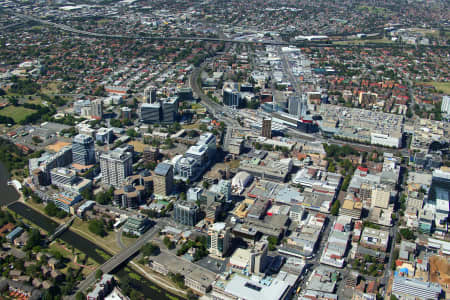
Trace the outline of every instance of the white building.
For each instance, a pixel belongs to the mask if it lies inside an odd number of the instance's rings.
[[[372,132],[371,135],[371,144],[375,145],[379,145],[388,147],[399,148],[401,145],[402,140],[402,136],[394,136],[389,134]]]
[[[230,230],[227,228],[225,223],[215,223],[208,226],[208,235],[207,242],[209,254],[218,257],[223,257],[227,252],[229,248],[231,241]]]
[[[102,183],[116,187],[120,187],[125,180],[125,178],[132,174],[132,154],[128,152],[126,148],[117,148],[107,153],[103,153],[100,157],[100,166],[102,177]]]
[[[450,114],[450,96],[446,95],[444,95],[442,100],[441,111],[441,112],[446,114]]]

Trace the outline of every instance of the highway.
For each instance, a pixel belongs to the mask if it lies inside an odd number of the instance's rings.
[[[234,39],[229,39],[221,37],[214,38],[214,37],[183,36],[145,36],[131,35],[108,34],[92,32],[81,30],[76,29],[67,25],[60,24],[41,19],[30,15],[15,13],[5,10],[5,11],[23,19],[40,23],[45,25],[50,26],[69,32],[77,34],[82,35],[99,38],[131,39],[148,40],[178,41],[191,40],[214,42],[223,42],[245,44],[256,44],[254,43],[269,45],[282,45],[286,46],[290,44],[289,43],[281,41],[248,40]]]
[[[124,249],[103,264],[98,269],[102,270],[103,273],[109,273],[113,271],[117,267],[123,263],[127,260],[133,255],[137,252],[158,232],[159,228],[158,226],[154,226],[145,233],[145,234],[138,238],[136,242],[128,248]],[[85,292],[96,280],[95,275],[96,271],[92,271],[86,278],[86,279],[79,283],[77,287],[77,291]],[[75,300],[75,294],[70,298]]]

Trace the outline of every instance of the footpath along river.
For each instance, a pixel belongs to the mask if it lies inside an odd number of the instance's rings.
[[[7,169],[0,162],[0,205],[7,206],[19,216],[30,221],[50,233],[54,232],[58,226],[58,224],[46,216],[22,203],[23,202],[16,202],[20,196],[14,187],[8,185],[9,175]],[[146,299],[162,300],[171,299],[179,299],[179,298],[157,286],[143,276],[131,270],[124,264],[117,269],[114,273],[120,280],[127,280],[132,288],[137,290],[144,294]],[[111,255],[109,252],[81,236],[75,233],[69,229],[59,236],[60,239],[81,251],[100,264],[105,263],[105,258],[99,253],[105,253]],[[133,278],[141,278],[138,280]]]

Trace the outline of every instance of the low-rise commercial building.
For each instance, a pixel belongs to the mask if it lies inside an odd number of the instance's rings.
[[[366,227],[365,227],[362,233],[360,241],[360,244],[365,247],[385,252],[387,249],[389,241],[389,232],[381,229],[377,229]]]

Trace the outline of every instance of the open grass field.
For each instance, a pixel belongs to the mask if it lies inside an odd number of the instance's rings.
[[[393,41],[385,38],[381,38],[379,39],[358,39],[343,41],[337,41],[333,42],[333,44],[340,45],[362,45],[374,43],[380,44],[378,43],[389,44],[395,43]]]
[[[130,141],[128,144],[133,146],[135,151],[138,152],[143,152],[146,146],[150,146],[148,145],[147,145],[139,141],[133,140],[135,141]]]
[[[450,82],[424,82],[425,84],[429,84],[433,85],[436,89],[436,90],[441,91],[446,94],[450,94]]]
[[[120,250],[116,241],[116,232],[112,231],[108,232],[108,233],[105,237],[101,237],[91,232],[88,228],[89,224],[77,218],[76,218],[69,229],[77,233],[103,248],[109,250],[113,254],[117,254]]]
[[[34,113],[36,111],[35,110],[18,106],[14,106],[10,105],[0,110],[0,115],[8,117],[10,117],[17,123],[23,120],[28,116]]]
[[[57,82],[50,82],[45,86],[41,88],[41,92],[45,94],[55,94],[60,93],[60,91],[59,86]]]

